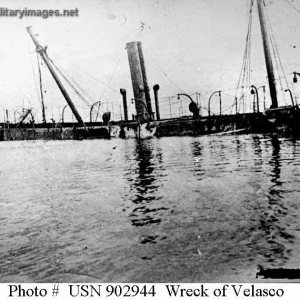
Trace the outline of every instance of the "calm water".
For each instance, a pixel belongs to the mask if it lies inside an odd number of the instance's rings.
[[[1,163],[0,168],[0,222],[1,226],[0,245],[0,282],[15,281],[22,282],[84,282],[181,282],[254,281],[258,262],[266,267],[300,267],[299,258],[300,250],[300,141],[267,136],[246,135],[242,136],[216,136],[163,138],[139,141],[135,140],[40,141],[0,142]]]

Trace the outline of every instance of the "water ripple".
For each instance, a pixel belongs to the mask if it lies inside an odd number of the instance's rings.
[[[0,280],[4,282],[16,278],[25,281],[49,282],[63,279],[73,281],[82,279],[112,282],[169,282],[212,281],[220,275],[229,276],[234,281],[246,280],[253,282],[255,277],[241,277],[251,273],[258,263],[267,266],[282,266],[295,260],[300,250],[299,234],[300,230],[299,188],[300,176],[300,141],[273,136],[242,135],[238,136],[216,136],[164,138],[146,140],[39,141],[1,142],[2,162],[0,166],[0,220],[2,231],[0,238]]]

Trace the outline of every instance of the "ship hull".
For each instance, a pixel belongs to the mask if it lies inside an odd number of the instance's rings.
[[[191,117],[168,119],[146,123],[142,125],[136,122],[112,122],[107,126],[100,125],[93,127],[91,122],[88,127],[77,127],[72,124],[61,126],[48,126],[52,124],[35,124],[34,126],[29,124],[24,124],[21,128],[6,124],[2,124],[0,131],[0,141],[21,140],[37,140],[94,139],[127,138],[133,138],[144,139],[153,137],[174,136],[194,136],[225,133],[231,134],[238,133],[274,133],[282,135],[300,136],[300,111],[298,107],[284,107],[268,110],[264,113],[252,113],[229,115],[193,118]]]

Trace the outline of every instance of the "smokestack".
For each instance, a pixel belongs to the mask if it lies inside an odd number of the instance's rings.
[[[123,103],[124,115],[125,121],[128,121],[128,114],[127,103],[126,90],[124,89],[120,89],[120,92],[123,98]]]
[[[145,96],[148,110],[149,115],[151,120],[153,118],[153,114],[151,102],[150,93],[150,88],[149,88],[147,76],[145,62],[142,48],[142,44],[141,42],[137,42],[139,54],[140,61],[142,74],[144,85]]]
[[[150,117],[148,113],[147,101],[146,100],[144,83],[142,71],[138,46],[138,42],[132,42],[126,44],[130,69],[132,83],[134,96],[135,105],[137,114],[136,119],[139,122],[144,123],[148,121]]]
[[[159,120],[160,120],[159,102],[158,101],[158,92],[159,88],[160,88],[158,84],[157,84],[153,86],[155,100],[156,114],[156,119]]]

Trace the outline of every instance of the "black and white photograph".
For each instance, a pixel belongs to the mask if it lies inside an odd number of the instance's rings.
[[[28,0],[2,0],[0,8],[0,283],[137,283],[199,283],[284,284],[300,282],[300,4],[300,0]],[[253,284],[248,297],[283,297],[284,290],[257,290]],[[78,286],[70,294],[80,297]],[[17,285],[9,295],[17,297]],[[168,290],[170,298],[177,291]]]

